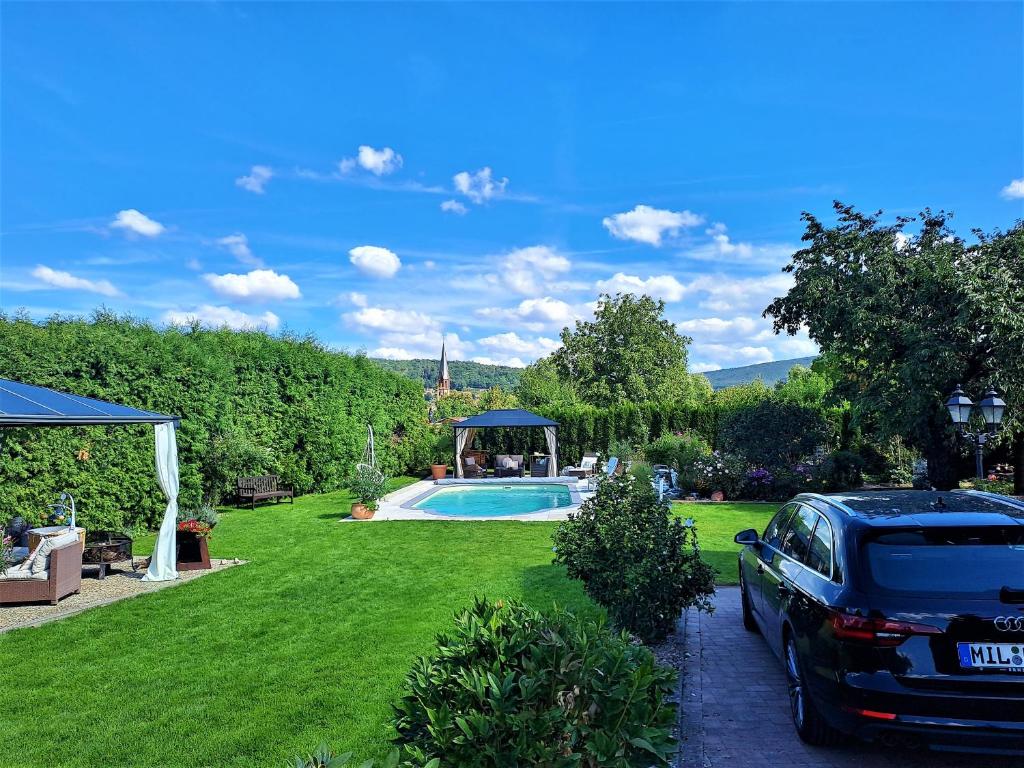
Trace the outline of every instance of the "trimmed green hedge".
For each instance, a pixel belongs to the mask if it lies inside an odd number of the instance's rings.
[[[363,454],[367,422],[375,427],[378,463],[391,475],[424,468],[429,460],[430,440],[421,385],[384,370],[366,358],[331,352],[311,338],[277,337],[254,331],[207,330],[199,327],[160,329],[134,319],[101,312],[88,319],[55,317],[42,323],[0,314],[0,376],[182,417],[178,438],[182,506],[229,498],[238,475],[273,473],[301,493],[337,490]],[[15,513],[37,521],[62,488],[73,491],[83,523],[92,528],[152,526],[163,512],[164,501],[155,479],[152,427],[128,426],[7,430],[0,451],[0,522]]]

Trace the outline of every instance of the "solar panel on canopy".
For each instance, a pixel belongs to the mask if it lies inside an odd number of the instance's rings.
[[[64,426],[130,424],[137,423],[152,424],[178,421],[176,417],[100,400],[57,391],[49,388],[0,379],[0,426]]]

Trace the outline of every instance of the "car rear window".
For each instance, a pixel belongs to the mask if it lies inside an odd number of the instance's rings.
[[[923,595],[959,595],[983,597],[997,597],[1003,587],[1024,591],[1024,526],[1007,527],[912,529],[869,533],[863,543],[864,563],[869,581],[882,591]]]

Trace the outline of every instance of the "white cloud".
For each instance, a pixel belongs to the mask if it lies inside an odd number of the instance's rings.
[[[367,295],[357,292],[349,292],[347,295],[348,302],[357,307],[367,307],[368,303]]]
[[[301,299],[300,287],[287,276],[268,269],[259,269],[243,274],[228,273],[223,275],[211,274],[204,275],[204,279],[217,293],[235,298],[250,299]]]
[[[711,371],[720,370],[722,366],[714,363],[695,363],[690,365],[689,366],[689,370],[693,373],[701,373]]]
[[[203,325],[216,328],[224,326],[237,330],[265,328],[270,331],[278,328],[280,324],[280,318],[272,312],[268,311],[260,315],[253,315],[224,306],[215,306],[206,304],[191,310],[169,310],[163,313],[162,320],[165,324],[180,325],[189,325],[196,320]]]
[[[1024,178],[1013,180],[1006,186],[1001,189],[1001,196],[1007,199],[1019,199],[1024,198]]]
[[[474,356],[471,361],[485,365],[504,366],[518,368],[525,368],[528,364],[518,356],[502,357],[478,356]]]
[[[393,359],[403,359],[422,358],[437,359],[440,353],[442,340],[444,341],[449,359],[466,359],[473,346],[471,342],[462,340],[457,334],[451,333],[443,336],[439,329],[414,333],[396,333],[384,334],[380,340],[380,345],[368,353],[373,357],[381,357]]]
[[[534,359],[548,355],[560,346],[560,342],[551,338],[539,337],[532,339],[521,338],[516,332],[507,332],[483,338],[477,340],[477,344],[491,351],[492,355],[501,353],[507,360],[511,355],[522,356]]]
[[[692,227],[703,223],[704,218],[687,210],[676,212],[670,210],[658,209],[645,205],[638,205],[631,211],[615,214],[602,220],[603,225],[616,239],[629,240],[650,244],[656,247],[662,245],[662,238],[666,235],[675,236],[684,228]]]
[[[481,204],[491,199],[503,196],[508,183],[508,178],[494,179],[492,169],[487,166],[473,173],[465,171],[456,174],[453,178],[455,189],[476,204]]]
[[[350,261],[360,272],[374,277],[385,278],[393,277],[401,267],[401,261],[395,253],[386,248],[368,245],[354,247],[349,251]]]
[[[432,260],[427,260],[423,262],[424,269],[432,270],[436,268],[436,262]]]
[[[167,230],[162,224],[150,218],[136,209],[127,209],[118,212],[109,226],[147,237],[155,237]]]
[[[785,294],[792,285],[793,279],[791,275],[782,273],[746,278],[735,278],[720,273],[702,275],[685,285],[687,294],[700,294],[699,307],[720,314],[760,314],[774,298]]]
[[[522,325],[532,331],[538,331],[548,328],[560,329],[571,324],[581,316],[566,302],[550,297],[524,299],[516,308],[483,308],[476,310],[476,314],[481,317]]]
[[[75,276],[68,272],[55,270],[47,266],[39,265],[30,273],[37,279],[55,288],[84,291],[112,297],[121,295],[119,290],[108,280],[92,280]]]
[[[770,324],[763,320],[742,316],[729,319],[714,317],[690,319],[677,323],[678,329],[696,340],[704,341],[730,338],[740,335],[748,337],[757,333],[762,328],[769,328]]]
[[[378,177],[391,174],[401,168],[403,164],[403,157],[390,147],[385,147],[379,150],[367,145],[360,145],[355,158],[345,158],[338,163],[338,170],[343,175],[347,175],[358,166]]]
[[[436,321],[426,314],[412,310],[402,310],[374,307],[364,307],[355,312],[348,313],[344,316],[349,322],[363,329],[382,331],[395,334],[421,332],[439,327]],[[441,348],[438,344],[438,353]]]
[[[504,258],[501,277],[508,287],[521,294],[529,295],[540,293],[544,288],[546,283],[571,269],[571,261],[549,246],[531,246],[510,251]]]
[[[619,272],[609,279],[597,281],[595,286],[600,292],[609,294],[628,293],[639,295],[644,294],[670,302],[676,302],[681,300],[687,291],[686,287],[677,280],[674,276],[666,275],[653,276],[643,279],[635,275],[629,275]]]
[[[468,211],[467,207],[462,203],[453,199],[443,201],[440,205],[440,209],[445,212],[449,212],[458,215],[465,215]]]
[[[902,232],[897,232],[894,237],[896,251],[903,251],[910,242],[910,237]]]
[[[727,226],[720,222],[713,225],[704,232],[711,237],[710,241],[686,251],[683,255],[689,258],[706,261],[754,262],[768,264],[778,264],[787,260],[794,251],[793,247],[784,243],[760,245],[756,246],[747,242],[734,242],[727,233]]]
[[[262,165],[253,165],[249,174],[241,176],[235,180],[235,184],[241,188],[256,194],[264,194],[266,185],[274,175],[273,171],[270,167]]]
[[[728,365],[740,366],[772,361],[775,357],[769,348],[765,346],[742,345],[738,346],[718,343],[703,344],[695,342],[691,347],[691,354],[698,358],[703,362],[708,360],[720,366]]]
[[[239,233],[220,238],[216,241],[218,245],[222,247],[232,254],[238,261],[244,264],[252,266],[262,266],[262,262],[252,252],[248,244],[246,235]]]

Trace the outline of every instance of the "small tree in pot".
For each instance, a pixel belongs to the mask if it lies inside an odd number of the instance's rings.
[[[378,501],[387,493],[387,478],[377,469],[366,464],[358,464],[355,473],[348,483],[348,488],[356,498],[351,509],[351,516],[356,519],[371,519],[378,506]]]

